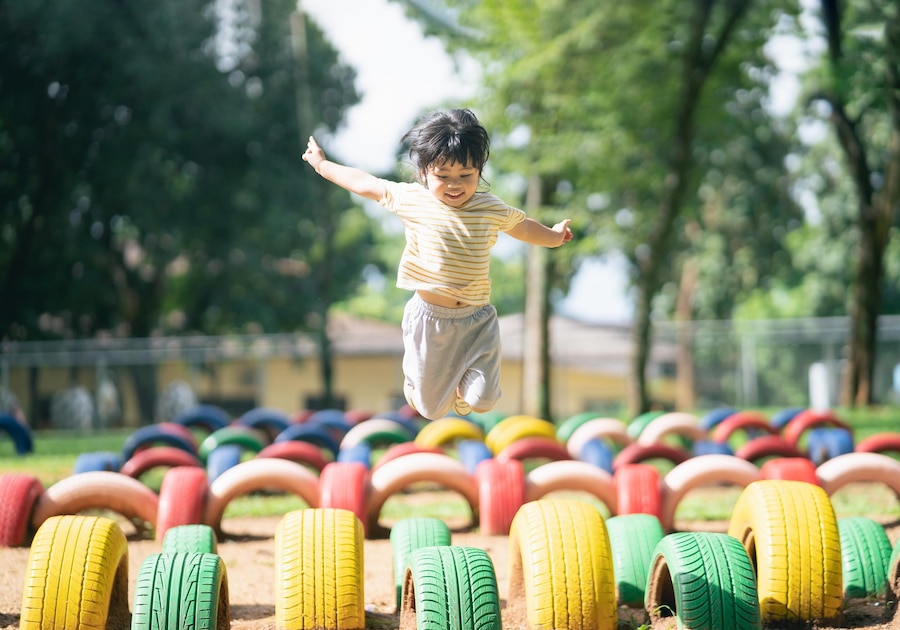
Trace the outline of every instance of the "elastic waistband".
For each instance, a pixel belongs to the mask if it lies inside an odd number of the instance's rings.
[[[428,314],[438,318],[449,319],[461,319],[470,317],[480,310],[486,307],[483,305],[471,305],[463,307],[454,308],[441,306],[429,303],[422,299],[418,294],[414,293],[412,298],[409,301],[410,306],[419,312]]]

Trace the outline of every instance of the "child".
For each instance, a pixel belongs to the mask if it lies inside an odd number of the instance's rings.
[[[490,144],[487,132],[470,110],[456,109],[433,114],[411,130],[402,138],[409,141],[409,152],[421,183],[399,183],[380,179],[366,172],[329,161],[312,136],[302,157],[324,178],[356,194],[375,201],[398,216],[405,226],[406,244],[398,270],[397,286],[414,292],[404,311],[402,326],[404,345],[404,393],[409,404],[427,419],[444,418],[451,408],[459,415],[490,410],[499,401],[501,355],[498,320],[495,308],[490,303],[489,254],[501,230],[520,241],[555,248],[572,239],[568,218],[550,228],[530,218],[492,194],[478,191]]]

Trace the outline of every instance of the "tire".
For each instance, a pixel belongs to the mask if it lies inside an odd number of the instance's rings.
[[[457,546],[436,546],[420,548],[412,552],[404,581],[400,618],[400,630],[439,628],[449,630],[501,630],[501,613],[496,574],[490,557],[483,549]]]
[[[434,518],[408,518],[397,522],[391,530],[390,535],[390,541],[393,559],[393,577],[396,593],[396,609],[400,611],[403,585],[410,556],[412,552],[420,548],[438,546],[449,546],[451,542],[451,534],[446,524],[441,520]]]
[[[709,629],[759,630],[761,626],[760,606],[753,569],[749,558],[738,540],[725,534],[705,532],[682,532],[668,535],[659,544],[654,553],[647,583],[645,603],[652,625],[663,627],[666,619],[675,616],[678,628]]]
[[[859,441],[855,447],[855,452],[886,453],[900,453],[900,432],[882,432],[870,436]]]
[[[628,434],[632,441],[636,441],[646,426],[656,418],[664,414],[665,412],[656,410],[643,413],[639,415],[627,423],[626,429]]]
[[[604,503],[611,514],[616,514],[618,510],[617,492],[613,476],[600,468],[584,462],[568,460],[566,461],[552,462],[539,466],[526,474],[525,503],[540,499],[554,491],[579,491],[589,493]]]
[[[206,462],[206,471],[209,483],[217,479],[225,472],[241,463],[244,450],[242,446],[237,444],[224,444],[213,449],[208,456]]]
[[[110,510],[128,518],[134,523],[139,533],[144,534],[156,524],[158,511],[158,497],[153,491],[139,481],[120,473],[101,471],[95,471],[65,478],[47,488],[37,501],[31,523],[36,529],[49,518],[60,515],[73,515],[85,510],[93,509]]]
[[[0,414],[0,431],[5,431],[9,436],[13,443],[14,448],[17,454],[21,456],[33,452],[33,440],[30,428],[10,414]]]
[[[761,480],[748,485],[736,503],[727,533],[741,541],[756,569],[758,593],[762,623],[767,624],[837,625],[842,613],[842,567],[839,532],[833,508],[823,488],[803,482],[775,480]]]
[[[338,454],[336,461],[344,463],[347,462],[359,462],[371,469],[371,447],[367,442],[362,442],[347,448],[341,448]]]
[[[614,472],[624,465],[644,462],[653,459],[665,459],[676,465],[680,464],[690,457],[689,453],[681,449],[664,444],[657,443],[652,445],[645,445],[637,443],[632,443],[617,454],[613,461],[613,466]]]
[[[591,411],[576,413],[560,423],[556,432],[556,437],[561,443],[566,444],[574,432],[578,428],[589,420],[596,419],[601,417],[598,413]]]
[[[617,515],[636,514],[650,514],[657,518],[661,518],[662,503],[661,482],[659,471],[651,465],[643,463],[621,465],[613,474],[618,501]]]
[[[566,447],[573,459],[580,459],[581,452],[586,444],[593,439],[599,439],[622,448],[633,442],[632,438],[628,435],[625,424],[620,420],[613,418],[596,418],[586,422],[577,428],[565,443]]]
[[[730,445],[726,443],[721,443],[708,440],[700,440],[695,442],[694,443],[692,449],[693,456],[698,456],[714,454],[721,455],[734,455],[734,452]]]
[[[126,462],[133,457],[138,450],[147,448],[152,445],[161,444],[171,446],[196,455],[199,449],[193,437],[184,426],[174,423],[159,423],[139,428],[126,438],[122,451],[122,461]]]
[[[396,444],[414,440],[416,433],[403,423],[394,420],[382,418],[373,418],[362,422],[352,427],[343,438],[340,443],[340,449],[350,448],[362,442],[367,443],[371,446],[386,444]]]
[[[842,562],[843,594],[846,599],[859,598],[884,598],[888,590],[888,571],[892,550],[891,544],[883,526],[870,518],[860,517],[846,517],[838,519]]]
[[[776,435],[768,435],[752,439],[735,450],[735,456],[742,459],[755,463],[768,457],[804,457],[803,453],[798,450],[796,446],[786,441],[783,437]]]
[[[211,527],[201,524],[175,526],[168,530],[162,540],[162,553],[207,553],[212,554],[217,553],[217,541],[215,533]]]
[[[419,431],[414,440],[415,445],[425,448],[433,448],[442,447],[446,444],[456,442],[463,439],[484,440],[484,431],[480,426],[468,420],[447,417],[443,419],[438,419],[427,424]]]
[[[805,407],[789,407],[779,411],[772,415],[769,422],[780,432],[792,419],[805,410]]]
[[[801,457],[786,457],[771,459],[763,463],[760,469],[760,479],[804,481],[816,485],[820,485],[819,480],[817,476],[815,464],[807,458]]]
[[[255,458],[272,458],[283,459],[306,465],[320,473],[328,463],[318,446],[309,442],[299,441],[288,441],[286,442],[275,442],[266,446],[257,454]]]
[[[138,452],[123,464],[119,471],[120,473],[138,480],[145,472],[158,467],[195,467],[202,468],[202,464],[196,455],[175,447],[165,446],[156,446]]]
[[[720,407],[710,411],[700,418],[699,425],[705,432],[709,433],[714,430],[714,428],[728,417],[739,411],[731,407]]]
[[[372,467],[372,471],[393,460],[403,456],[418,453],[444,454],[444,451],[438,447],[426,447],[417,445],[415,442],[404,442],[402,443],[394,444],[387,449],[377,460]]]
[[[613,630],[617,625],[617,612],[612,558],[606,526],[599,512],[588,503],[567,499],[545,499],[524,504],[513,521],[509,538],[510,563],[507,608],[512,618],[526,620],[529,628],[553,628],[577,630]]]
[[[556,428],[551,422],[522,414],[505,418],[491,429],[485,436],[485,443],[495,455],[517,440],[526,437],[545,437],[556,440]]]
[[[887,578],[889,591],[892,593],[895,599],[900,598],[900,542],[894,544],[888,565],[888,571]],[[895,611],[895,627],[897,619],[897,614]]]
[[[286,414],[276,410],[264,408],[254,408],[242,415],[235,423],[259,430],[266,434],[270,443],[283,431],[290,426],[290,420]]]
[[[74,464],[72,474],[80,474],[85,472],[100,471],[109,471],[116,472],[120,470],[121,466],[121,460],[118,453],[102,451],[96,452],[88,452],[79,454]]]
[[[253,428],[237,425],[230,426],[220,429],[208,435],[201,443],[198,450],[198,455],[201,461],[206,464],[211,453],[222,446],[229,445],[239,446],[244,450],[257,453],[267,444],[264,444],[265,438],[261,432]]]
[[[654,418],[645,426],[636,440],[637,443],[648,446],[663,442],[664,438],[669,435],[675,435],[687,439],[690,443],[706,439],[707,433],[700,428],[697,417],[692,414],[681,412],[669,412]]]
[[[171,628],[190,628],[198,630],[227,630],[230,626],[227,573],[223,560],[218,555],[211,553],[162,553],[149,555],[141,565],[136,584],[131,629],[136,630],[165,630]]]
[[[816,427],[830,426],[844,429],[852,433],[852,428],[841,420],[829,410],[823,411],[808,409],[799,413],[795,416],[786,424],[782,430],[782,435],[787,442],[798,448],[803,434],[809,429]]]
[[[816,473],[821,485],[830,497],[847,484],[856,482],[877,483],[882,483],[888,486],[900,500],[900,462],[888,456],[875,453],[850,453],[833,458],[817,467]]]
[[[370,493],[367,520],[367,531],[370,536],[379,531],[378,520],[381,510],[388,498],[401,489],[413,483],[425,481],[435,482],[459,493],[468,502],[473,518],[472,525],[478,522],[479,505],[478,486],[473,476],[467,472],[460,462],[448,456],[429,453],[417,453],[396,459],[373,471],[370,476]]]
[[[493,454],[484,442],[479,440],[461,440],[457,446],[457,457],[463,464],[465,468],[470,474],[474,474],[479,463],[484,460],[493,458]]]
[[[664,531],[658,518],[649,514],[628,514],[607,519],[606,524],[609,538],[616,584],[617,604],[631,607],[643,607],[645,591],[651,563],[656,546],[664,536]]]
[[[537,437],[526,437],[517,440],[507,446],[496,455],[497,460],[514,460],[523,461],[533,459],[556,461],[572,459],[568,452],[555,438]]]
[[[229,469],[211,483],[203,522],[213,528],[218,534],[223,535],[221,527],[222,517],[229,503],[235,498],[258,490],[275,488],[298,496],[311,507],[317,507],[319,495],[318,477],[302,465],[285,460],[275,459],[254,459],[242,463]]]
[[[478,484],[479,506],[479,529],[483,535],[507,536],[513,519],[525,500],[526,486],[524,468],[519,460],[508,460],[490,459],[482,462],[476,467],[475,478]]]
[[[594,465],[611,474],[613,473],[613,462],[614,456],[612,450],[605,441],[599,438],[593,438],[584,443],[580,451],[578,459],[587,463]]]
[[[369,469],[361,463],[331,463],[324,468],[319,479],[319,508],[341,508],[351,511],[365,526],[369,489]]]
[[[171,421],[188,428],[201,428],[208,434],[212,433],[227,426],[231,423],[231,418],[227,412],[220,408],[212,405],[197,405],[182,412]]]
[[[752,463],[734,456],[722,455],[706,455],[692,458],[675,467],[662,478],[662,507],[660,519],[665,530],[670,533],[675,527],[675,517],[679,504],[688,492],[704,485],[727,483],[745,488],[752,483],[761,479],[760,472]]]
[[[316,426],[305,424],[295,424],[287,428],[278,434],[274,441],[276,443],[291,441],[302,441],[314,444],[330,453],[332,459],[336,458],[340,447],[338,443],[324,426]]]
[[[109,621],[111,625],[124,625],[129,619],[128,580],[128,550],[126,538],[121,529],[112,519],[94,516],[63,515],[47,518],[38,530],[31,547],[26,572],[20,620],[20,628],[78,628],[82,630],[105,630]]]
[[[710,439],[715,442],[722,443],[728,442],[734,433],[742,430],[745,434],[744,443],[762,434],[774,435],[778,433],[778,429],[772,426],[769,419],[759,411],[742,411],[730,415],[715,427],[710,434]]]
[[[364,604],[364,549],[362,523],[348,510],[316,508],[289,512],[280,521],[275,534],[276,560],[275,593],[276,628],[319,629],[361,630],[366,627]]]
[[[37,477],[24,473],[2,473],[0,477],[0,548],[23,546],[28,539],[29,527],[35,505],[44,490],[43,485]]]
[[[157,541],[163,540],[172,527],[198,525],[204,522],[209,485],[205,470],[197,467],[175,467],[168,470],[163,478],[160,486],[155,534]]]
[[[337,409],[324,409],[313,412],[305,421],[306,424],[323,427],[329,430],[332,434],[337,433],[342,437],[360,420],[356,418],[351,418],[347,415],[350,413]]]

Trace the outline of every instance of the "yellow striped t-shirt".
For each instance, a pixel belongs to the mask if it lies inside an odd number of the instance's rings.
[[[398,216],[405,226],[406,244],[398,270],[397,284],[399,288],[414,290],[422,289],[473,305],[482,305],[490,303],[491,287],[489,272],[491,250],[497,240],[498,232],[510,230],[525,218],[525,212],[510,206],[491,193],[477,193],[462,206],[452,207],[438,200],[423,185],[416,183],[398,183],[383,179],[385,193],[379,204]]]

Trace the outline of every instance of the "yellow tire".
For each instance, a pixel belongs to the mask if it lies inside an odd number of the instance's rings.
[[[449,417],[430,422],[422,427],[414,440],[416,446],[426,448],[441,447],[445,444],[457,441],[461,439],[470,439],[482,441],[485,437],[482,428],[470,421],[462,419]]]
[[[127,623],[129,615],[128,590],[128,551],[126,538],[118,524],[111,519],[95,516],[65,515],[48,517],[37,531],[32,544],[27,565],[19,628],[33,630],[56,630],[66,628],[78,628],[82,630],[105,630],[109,619],[115,625]]]
[[[617,611],[612,556],[607,529],[599,511],[588,503],[570,499],[544,499],[524,504],[513,520],[509,537],[510,565],[507,607],[513,619],[527,619],[529,629],[613,630],[617,624]]]
[[[546,437],[557,441],[556,428],[553,423],[530,416],[517,415],[505,418],[491,429],[485,437],[485,442],[495,456],[498,453],[518,439],[525,437]]]
[[[363,630],[366,626],[364,603],[364,540],[362,523],[351,511],[337,508],[312,508],[289,512],[280,521],[275,535],[276,557],[275,603],[276,627],[280,630]]]
[[[842,611],[842,564],[840,538],[836,517],[828,496],[821,487],[805,482],[781,480],[759,480],[747,486],[736,503],[727,533],[741,541],[755,567],[762,624],[778,623],[799,624],[827,623],[839,621]]]

